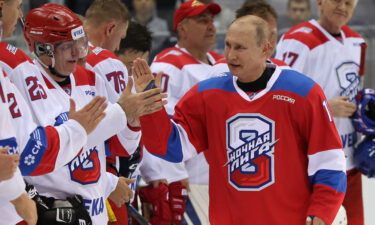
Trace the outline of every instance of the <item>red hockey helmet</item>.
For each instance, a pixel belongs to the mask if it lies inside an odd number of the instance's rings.
[[[74,41],[85,39],[87,40],[83,27],[82,21],[70,10],[63,5],[53,4],[45,4],[40,7],[32,10],[28,13],[25,19],[24,35],[29,47],[30,51],[34,52],[38,55],[45,53],[49,50],[53,46],[47,46],[44,44],[55,44],[63,42]]]

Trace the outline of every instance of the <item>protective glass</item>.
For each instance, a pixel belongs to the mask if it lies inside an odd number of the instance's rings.
[[[88,42],[87,35],[83,37],[76,40],[58,43],[54,45],[55,52],[60,52],[66,59],[70,59],[76,56],[78,56],[78,58],[83,58],[87,56],[88,52]]]

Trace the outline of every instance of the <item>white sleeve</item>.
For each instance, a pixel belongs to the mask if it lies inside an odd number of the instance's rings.
[[[69,119],[69,120],[60,126],[54,127],[57,131],[59,136],[60,144],[60,149],[56,161],[55,165],[56,169],[64,167],[65,165],[73,159],[86,144],[88,139],[86,131],[76,120]]]
[[[11,201],[17,198],[22,194],[26,193],[25,188],[25,183],[21,174],[18,168],[17,169],[14,175],[11,179],[0,182],[0,201]]]
[[[109,196],[115,189],[119,180],[119,177],[118,177],[113,174],[109,172],[105,172],[105,175],[107,179],[107,182],[105,182],[106,186],[105,191],[105,197],[108,198]]]
[[[113,104],[109,103],[108,106],[105,111],[105,116],[104,118],[99,124],[93,132],[88,135],[87,148],[91,148],[99,144],[120,132],[127,127],[127,121],[125,113],[122,109],[120,105],[116,104]]]
[[[10,152],[18,152],[17,145],[15,137],[15,133],[12,122],[7,103],[1,101],[1,96],[0,98],[0,110],[1,114],[0,119],[0,147],[3,148],[7,146],[10,147]],[[12,178],[4,181],[0,181],[0,201],[10,201],[15,199],[22,194],[25,193],[25,183],[18,168]],[[0,89],[3,90],[2,87],[2,82],[0,84]],[[1,73],[0,76],[4,76]],[[2,81],[4,80],[0,79]]]
[[[3,79],[7,84],[7,88],[10,93],[14,93],[15,97],[22,112],[22,120],[14,120],[14,121],[18,128],[23,127],[23,130],[18,130],[18,134],[17,138],[20,149],[22,152],[21,156],[28,157],[29,153],[34,156],[40,155],[39,157],[48,157],[55,154],[57,151],[57,156],[54,162],[43,162],[45,163],[54,164],[53,169],[54,170],[58,169],[64,166],[75,157],[86,143],[87,141],[87,134],[85,129],[76,121],[71,119],[59,126],[53,127],[53,130],[46,127],[41,128],[33,121],[31,112],[25,100],[21,94],[18,88],[13,85],[8,79]],[[42,147],[39,142],[44,143],[43,139],[47,140],[45,147],[48,151],[41,156],[42,152],[35,154],[33,147]],[[21,159],[20,167],[23,175],[25,175],[22,164],[22,157]],[[45,170],[44,169],[39,172],[44,173],[51,172],[49,169]],[[44,129],[45,133],[40,130]],[[33,169],[28,170],[30,173]],[[51,143],[58,143],[56,145]]]
[[[141,136],[141,132],[132,130],[128,128],[126,116],[121,107],[117,104],[115,104],[118,100],[120,96],[108,82],[99,75],[97,73],[97,87],[102,96],[106,96],[108,98],[109,104],[112,103],[121,109],[122,115],[123,113],[124,118],[120,120],[110,122],[105,120],[112,120],[107,117],[112,116],[106,113],[106,117],[100,124],[107,124],[107,126],[112,129],[115,127],[120,128],[115,130],[117,132],[111,132],[111,135],[107,139],[115,135],[116,135],[121,145],[129,155],[135,151],[139,144]],[[117,116],[119,112],[113,113]],[[117,112],[121,110],[116,109]]]
[[[22,138],[18,136],[19,142],[28,143],[30,137],[30,133],[37,128],[40,124],[44,124],[44,122],[40,122],[45,116],[45,112],[48,111],[48,108],[55,104],[51,98],[46,92],[47,88],[42,85],[35,73],[41,73],[35,65],[28,62],[23,62],[8,75],[9,79],[5,78],[4,81],[6,83],[8,89],[15,94],[17,101],[21,108],[22,114],[24,131],[27,135],[22,135]],[[56,145],[57,148],[52,150],[58,152],[55,165],[55,169],[61,168],[74,158],[86,143],[87,141],[87,134],[85,129],[76,121],[71,119],[63,124],[54,127],[58,134],[58,139],[59,145]],[[19,126],[22,124],[16,124]]]

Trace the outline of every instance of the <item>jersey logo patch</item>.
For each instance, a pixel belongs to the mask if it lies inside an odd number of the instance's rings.
[[[278,140],[275,140],[275,126],[274,121],[260,114],[254,113],[240,113],[228,119],[226,123],[227,131],[227,154],[228,160],[227,164],[228,172],[228,182],[236,189],[240,191],[259,191],[273,184],[275,180],[274,176],[274,146]]]
[[[349,101],[353,102],[355,101],[355,97],[357,94],[359,90],[359,82],[360,84],[359,76],[358,71],[359,73],[359,66],[357,63],[353,62],[345,62],[336,68],[336,73],[339,83],[341,89],[340,96],[349,96]]]
[[[101,174],[100,171],[100,163],[98,155],[98,151],[96,147],[94,147],[90,149],[82,152],[73,159],[68,165],[70,172],[72,182],[73,181],[81,184],[84,185],[95,183],[97,183],[99,179]]]

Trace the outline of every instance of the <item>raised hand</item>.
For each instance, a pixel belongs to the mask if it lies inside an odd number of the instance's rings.
[[[145,115],[153,113],[159,111],[168,102],[162,99],[167,98],[167,94],[162,94],[160,88],[157,88],[142,92],[138,93],[133,93],[131,92],[133,85],[133,81],[130,76],[128,83],[125,89],[122,93],[120,98],[117,103],[121,106],[125,113],[127,117],[128,122],[133,121],[137,121],[139,117]]]
[[[80,110],[76,112],[76,105],[73,99],[70,99],[70,103],[69,118],[75,120],[82,125],[88,134],[92,132],[102,120],[105,116],[104,110],[106,109],[107,105],[107,103],[105,103],[105,97],[97,96],[94,98]]]
[[[156,80],[152,73],[145,59],[143,59],[138,58],[133,61],[132,73],[135,80],[135,88],[137,92],[143,92],[152,80],[155,80],[156,87],[160,88],[161,78],[162,72],[159,72],[156,77]]]
[[[0,181],[8,180],[8,179],[12,178],[19,164],[19,155],[17,154],[8,154],[7,152],[9,151],[9,147],[5,147],[4,149],[0,149]]]

